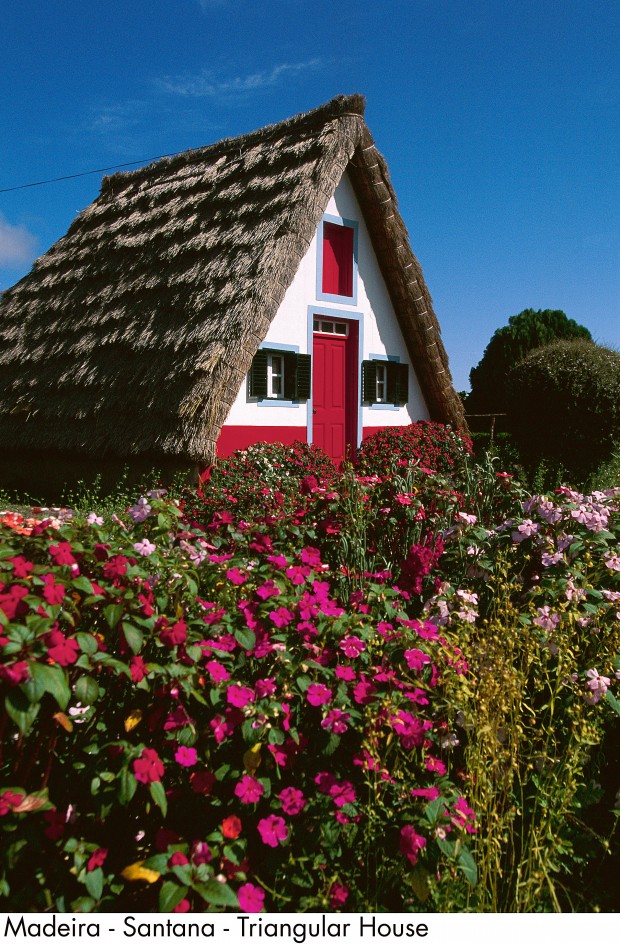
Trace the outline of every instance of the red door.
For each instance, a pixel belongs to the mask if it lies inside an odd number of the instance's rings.
[[[337,462],[342,462],[357,444],[357,323],[347,323],[348,335],[315,331],[313,336],[312,427],[312,442],[321,448]],[[327,327],[325,320],[321,319],[320,327]]]

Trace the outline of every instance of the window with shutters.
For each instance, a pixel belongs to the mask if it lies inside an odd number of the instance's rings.
[[[280,402],[293,403],[297,401],[309,399],[311,380],[311,357],[291,350],[261,348],[255,354],[248,377],[249,397],[258,399],[259,403]]]
[[[362,362],[362,386],[364,403],[371,405],[378,404],[392,405],[397,407],[406,403],[408,399],[408,365],[394,360],[388,360],[371,359]]]
[[[358,224],[354,221],[325,216],[319,228],[317,291],[318,298],[355,304],[357,292],[357,258]]]

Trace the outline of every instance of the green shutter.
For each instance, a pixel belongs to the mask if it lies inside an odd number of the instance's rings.
[[[397,384],[397,399],[396,403],[401,404],[406,404],[408,400],[408,393],[409,389],[408,380],[408,365],[405,363],[400,363],[393,366],[396,368]]]
[[[296,396],[297,380],[297,356],[295,352],[288,351],[276,352],[282,355],[283,359],[284,378],[283,393],[284,400],[294,400]]]
[[[261,399],[267,397],[267,362],[268,352],[264,349],[259,349],[255,354],[249,374],[249,396]]]
[[[376,403],[376,362],[370,361],[362,361],[362,391],[364,403]]]
[[[296,390],[296,398],[300,400],[306,400],[310,398],[311,394],[311,356],[307,354],[299,354],[296,356],[297,364],[296,379],[297,383]]]
[[[397,369],[401,366],[397,363],[391,362],[386,362],[386,402],[389,404],[398,404],[398,374]]]

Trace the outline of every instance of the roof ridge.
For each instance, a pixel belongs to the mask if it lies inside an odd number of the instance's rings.
[[[326,121],[342,117],[357,117],[363,120],[366,101],[364,96],[356,92],[347,96],[341,94],[313,109],[256,129],[246,133],[221,139],[213,143],[179,152],[168,157],[161,158],[142,167],[128,171],[122,171],[103,177],[99,195],[104,196],[110,191],[118,194],[118,185],[128,186],[143,178],[150,177],[155,169],[172,171],[183,164],[189,164],[224,153],[239,142],[252,145],[272,136],[286,133],[296,126],[310,125],[320,119]]]

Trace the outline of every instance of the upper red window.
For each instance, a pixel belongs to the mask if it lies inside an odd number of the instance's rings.
[[[347,297],[353,297],[354,249],[354,231],[352,227],[324,221],[323,228],[322,293]]]

